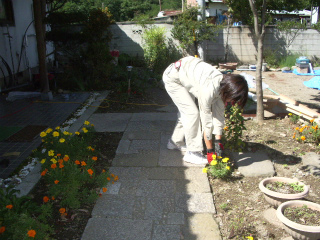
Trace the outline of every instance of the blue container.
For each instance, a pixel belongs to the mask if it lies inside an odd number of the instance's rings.
[[[303,56],[300,57],[296,59],[296,64],[309,64],[310,62],[310,61],[307,57]]]

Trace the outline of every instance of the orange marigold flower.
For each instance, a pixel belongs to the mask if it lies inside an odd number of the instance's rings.
[[[49,197],[45,196],[44,195],[43,200],[46,204],[49,200]]]
[[[70,158],[69,157],[68,155],[65,155],[63,159],[63,160],[67,162]]]
[[[59,157],[62,155],[59,153],[56,155]]]
[[[304,141],[306,140],[306,137],[305,136],[301,136],[301,140]]]
[[[102,187],[102,191],[105,192],[107,191],[107,188],[104,187],[103,189]]]
[[[59,159],[58,161],[60,165],[61,164],[63,163],[63,159]]]
[[[295,130],[299,130],[299,127],[296,127]]]
[[[64,208],[60,208],[59,211],[61,214],[66,212],[66,209]]]
[[[110,176],[114,178],[116,176],[114,174],[110,174],[112,175]]]
[[[33,237],[34,238],[36,234],[36,231],[34,230],[29,230],[28,233],[27,233],[29,237]]]
[[[107,177],[107,180],[110,181],[111,180],[110,177]]]
[[[87,164],[83,161],[81,161],[81,166],[86,166]]]
[[[301,127],[299,131],[302,132],[303,132],[303,131],[305,127],[302,127],[302,129]]]
[[[48,169],[45,169],[45,170],[41,172],[41,176],[43,176],[47,173]]]
[[[59,183],[59,180],[55,180],[54,183],[57,184]]]
[[[103,168],[102,173],[106,172],[105,168],[104,170]]]
[[[117,176],[115,176],[114,179],[114,181],[118,181],[119,177]]]
[[[78,159],[77,161],[76,159],[75,164],[80,165],[80,161]]]
[[[55,200],[55,197],[53,196],[50,198],[53,200]]]
[[[93,170],[91,169],[89,169],[87,170],[90,175],[94,174],[93,173]]]
[[[12,209],[13,207],[13,205],[9,204],[11,205],[7,205],[6,208],[8,209]]]
[[[98,159],[96,158],[98,157],[94,156],[93,155],[92,160],[96,161]]]
[[[0,233],[1,235],[4,231],[5,233],[5,228],[6,227],[2,226],[0,228]]]
[[[313,123],[314,121],[314,119],[311,119],[310,122]]]
[[[59,168],[63,168],[65,166],[63,164],[59,164]]]
[[[56,164],[52,164],[51,167],[53,169],[54,169],[58,166]]]

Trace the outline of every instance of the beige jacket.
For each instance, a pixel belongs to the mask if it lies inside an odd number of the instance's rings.
[[[212,134],[221,135],[224,124],[225,117],[224,116],[224,104],[220,96],[219,89],[220,91],[220,83],[223,77],[222,73],[215,68],[211,65],[202,61],[201,59],[190,56],[181,59],[181,66],[179,70],[179,78],[182,85],[193,95],[198,99],[202,129],[205,133],[208,140],[212,140]]]

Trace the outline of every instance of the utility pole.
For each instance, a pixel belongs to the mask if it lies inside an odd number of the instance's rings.
[[[159,0],[160,9],[160,13],[162,11],[161,4],[161,0]]]

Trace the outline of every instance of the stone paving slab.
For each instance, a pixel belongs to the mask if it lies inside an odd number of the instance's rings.
[[[156,140],[160,139],[160,134],[162,133],[158,132],[142,131],[127,131],[123,134],[122,139],[125,140]]]
[[[147,167],[154,167],[158,165],[159,152],[153,152],[153,153],[149,153],[131,154],[122,154],[116,155],[116,156],[113,160],[113,166],[118,167],[122,166],[123,167],[132,167],[136,166]]]
[[[197,193],[191,194],[181,193],[177,193],[176,196],[176,212],[198,213],[216,213],[215,206],[214,208],[213,198],[211,193]]]
[[[89,220],[81,240],[136,240],[140,239],[147,240],[151,240],[152,224],[152,220],[137,220],[121,219],[119,220],[111,218],[91,218]]]
[[[133,113],[131,120],[132,121],[174,121],[174,123],[177,119],[177,113],[160,113],[154,112],[156,113]]]
[[[219,227],[213,216],[213,214],[206,213],[202,213],[200,214],[191,214],[187,215],[188,224],[183,226],[182,229],[182,233],[183,239],[194,240],[221,240],[220,232]]]
[[[275,175],[275,171],[274,167],[267,154],[263,152],[257,152],[253,153],[249,152],[251,153],[232,153],[232,157],[234,160],[238,169],[238,171],[246,177],[271,177]]]
[[[175,121],[130,121],[127,126],[126,131],[144,131],[157,132],[161,132],[165,131],[172,132],[174,128],[175,124]]]
[[[90,115],[92,116],[87,120],[91,123],[93,123],[97,132],[124,132],[132,116],[132,113],[97,113],[97,114]]]

